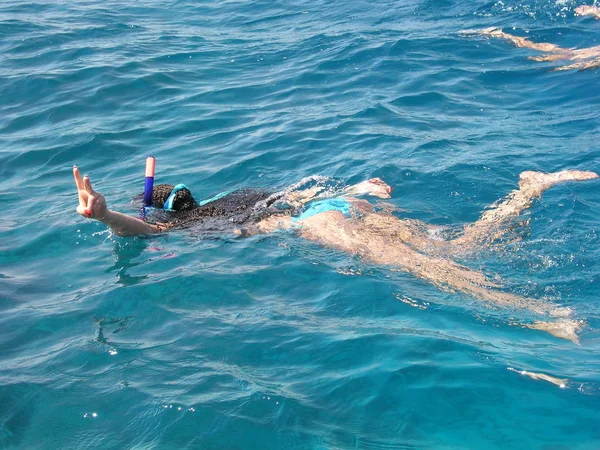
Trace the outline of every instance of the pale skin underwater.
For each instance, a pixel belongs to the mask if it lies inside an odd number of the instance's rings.
[[[472,252],[504,236],[510,229],[511,222],[547,189],[559,183],[597,179],[599,174],[590,171],[566,170],[557,173],[524,172],[520,175],[519,188],[487,209],[477,221],[465,226],[460,234],[445,241],[433,234],[437,228],[416,220],[399,219],[390,212],[374,211],[373,205],[365,200],[357,199],[355,195],[369,195],[388,199],[393,189],[379,179],[372,179],[346,189],[342,195],[354,206],[350,218],[339,211],[322,212],[301,220],[294,220],[288,215],[273,215],[242,232],[246,235],[292,229],[307,240],[357,256],[366,262],[396,268],[426,280],[443,289],[465,293],[488,304],[528,310],[539,316],[537,322],[519,324],[525,327],[545,331],[557,337],[576,342],[583,322],[571,318],[571,310],[542,300],[522,297],[500,290],[502,285],[483,274],[455,262],[453,259],[467,251]],[[82,178],[76,166],[73,172],[79,200],[77,212],[83,216],[101,221],[110,227],[116,235],[127,236],[166,232],[169,224],[150,224],[134,217],[109,210],[103,196],[94,190],[87,175]],[[302,205],[318,198],[322,194],[318,189],[288,192],[288,202]]]
[[[532,41],[525,37],[516,36],[505,32],[500,28],[496,27],[489,27],[489,28],[470,30],[464,30],[458,33],[463,36],[482,36],[490,38],[495,38],[507,40],[517,47],[526,48],[544,53],[546,55],[532,56],[527,59],[539,62],[548,61],[574,61],[573,63],[560,66],[553,68],[554,71],[577,70],[581,71],[586,70],[596,69],[600,67],[600,45],[584,48],[577,49],[571,48],[567,49],[551,43],[537,43]],[[600,20],[600,8],[593,6],[580,6],[575,9],[575,14],[581,16],[590,16]]]

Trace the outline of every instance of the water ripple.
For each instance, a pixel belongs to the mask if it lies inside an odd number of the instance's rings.
[[[353,183],[377,175],[396,188],[390,202],[402,216],[455,227],[477,218],[483,209],[516,186],[520,170],[599,169],[597,72],[550,72],[551,66],[527,60],[534,52],[501,41],[459,36],[461,29],[500,26],[536,41],[557,43],[567,48],[595,45],[600,36],[598,21],[574,16],[575,1],[367,2],[268,2],[116,1],[29,2],[9,0],[0,3],[0,311],[0,448],[491,448],[555,446],[591,449],[600,439],[597,429],[599,309],[596,301],[599,270],[597,185],[564,185],[551,190],[528,211],[529,225],[519,240],[465,259],[464,264],[502,276],[510,291],[569,306],[586,323],[580,347],[519,325],[525,317],[514,311],[490,311],[473,299],[442,291],[409,275],[367,265],[353,257],[302,242],[294,235],[201,241],[194,234],[176,233],[160,238],[122,239],[111,237],[100,224],[77,219],[70,166],[79,163],[114,208],[137,215],[130,199],[141,192],[143,160],[149,153],[158,157],[158,181],[188,184],[199,199],[246,184],[279,190],[313,173]],[[509,371],[507,367],[569,379],[566,389]],[[564,411],[569,411],[578,427],[565,431]]]

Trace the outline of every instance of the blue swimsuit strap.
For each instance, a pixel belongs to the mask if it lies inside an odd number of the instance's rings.
[[[232,189],[218,194],[213,197],[206,200],[201,201],[197,204],[200,206],[202,206],[206,204],[217,200],[233,192],[234,190]]]
[[[190,189],[184,184],[177,184],[172,190],[169,196],[164,204],[163,209],[168,210],[173,210],[173,203],[176,193],[183,189]],[[202,206],[209,203],[217,200],[233,192],[233,189],[218,194],[208,199],[198,202],[198,206]]]
[[[329,199],[320,200],[310,203],[306,210],[293,220],[294,221],[304,220],[317,214],[328,211],[340,211],[345,215],[349,216],[351,212],[351,204],[344,198],[331,198]]]

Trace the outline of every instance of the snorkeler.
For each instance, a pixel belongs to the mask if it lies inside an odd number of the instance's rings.
[[[93,189],[88,176],[81,177],[78,168],[74,166],[73,171],[79,198],[78,214],[106,223],[117,235],[126,236],[157,233],[223,217],[235,225],[236,235],[247,235],[285,230],[292,230],[305,239],[358,256],[371,263],[391,266],[428,280],[440,288],[462,292],[481,300],[499,305],[529,310],[544,319],[524,326],[546,331],[558,337],[578,342],[577,332],[581,327],[580,321],[569,319],[571,310],[553,304],[504,292],[500,283],[491,280],[483,274],[456,263],[454,257],[500,240],[510,232],[513,221],[547,189],[559,183],[599,178],[598,174],[589,171],[567,170],[554,173],[524,172],[520,175],[519,188],[486,210],[476,222],[466,225],[458,235],[444,239],[439,233],[440,229],[416,220],[399,219],[389,211],[376,209],[370,202],[354,197],[365,194],[385,198],[390,196],[392,189],[380,179],[372,179],[345,189],[333,198],[320,186],[302,190],[298,185],[275,194],[259,191],[242,189],[204,202],[196,202],[187,188],[181,186],[159,185],[153,195],[155,207],[164,208],[165,203],[173,210],[167,212],[163,222],[152,223],[107,209],[104,197]]]
[[[229,228],[239,235],[273,215],[291,215],[308,202],[329,196],[321,182],[325,177],[309,177],[281,192],[270,192],[262,189],[244,188],[220,194],[210,199],[197,202],[193,197],[190,190],[183,184],[176,185],[160,184],[152,189],[152,210],[159,212],[145,220],[114,211],[108,209],[103,195],[93,190],[88,175],[82,178],[78,168],[74,165],[73,174],[78,192],[79,204],[76,211],[84,217],[96,219],[107,225],[117,236],[129,236],[160,233],[176,228],[197,227],[199,223],[204,225],[204,230],[217,229],[223,232]],[[337,195],[369,195],[388,199],[393,189],[377,177],[339,191]],[[312,182],[317,185],[301,189]]]
[[[581,71],[586,70],[595,69],[600,67],[600,45],[596,46],[578,49],[567,49],[551,43],[536,43],[531,41],[527,38],[513,35],[503,32],[499,27],[491,27],[477,30],[465,30],[458,33],[463,36],[483,36],[508,40],[518,47],[531,49],[548,54],[541,56],[534,56],[527,58],[536,62],[550,61],[577,61],[573,63],[553,68],[552,71],[560,71],[577,69]],[[576,15],[590,15],[600,20],[600,8],[593,6],[581,6],[575,9]]]

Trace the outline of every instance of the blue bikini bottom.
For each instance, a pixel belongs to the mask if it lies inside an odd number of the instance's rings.
[[[293,218],[293,221],[301,221],[320,213],[328,211],[339,211],[345,215],[350,216],[351,205],[345,198],[332,198],[330,199],[319,200],[309,204],[306,210],[297,217]]]

